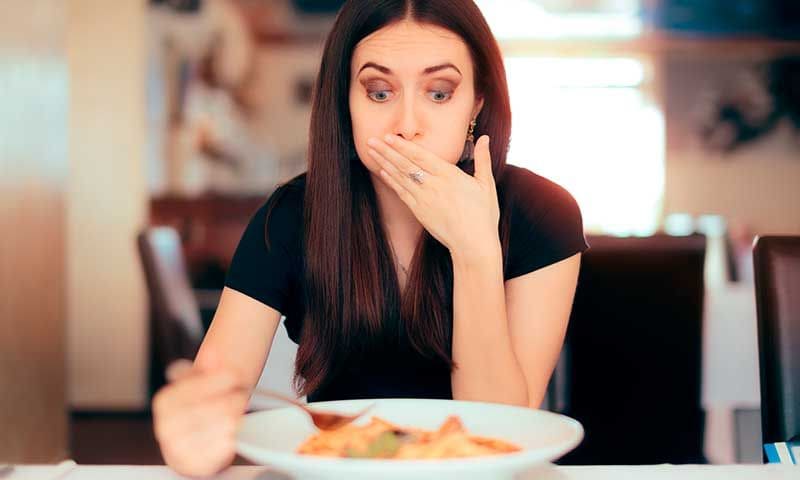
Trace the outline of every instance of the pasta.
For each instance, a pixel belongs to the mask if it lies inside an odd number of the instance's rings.
[[[469,435],[458,416],[449,416],[438,430],[432,431],[398,426],[375,416],[364,426],[348,425],[336,430],[321,431],[310,436],[297,448],[297,453],[301,454],[331,457],[354,458],[409,459],[434,459],[457,458],[491,455],[518,452],[520,448],[510,443],[495,439]]]

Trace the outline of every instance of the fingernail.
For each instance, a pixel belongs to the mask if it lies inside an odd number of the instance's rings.
[[[390,144],[392,144],[395,140],[394,136],[390,134],[386,134],[384,137],[385,141]]]
[[[179,359],[170,363],[165,370],[165,376],[168,382],[173,382],[179,380],[188,374],[191,370],[193,366],[193,362],[187,359]]]

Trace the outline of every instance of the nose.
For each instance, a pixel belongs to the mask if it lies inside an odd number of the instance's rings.
[[[397,114],[397,119],[394,133],[402,137],[406,140],[411,141],[422,135],[420,114],[419,110],[414,104],[415,98],[405,97]]]

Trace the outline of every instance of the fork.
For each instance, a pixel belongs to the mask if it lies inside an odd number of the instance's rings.
[[[304,404],[295,399],[274,391],[261,388],[256,388],[251,391],[244,387],[239,387],[241,391],[258,396],[276,399],[293,405],[301,409],[308,414],[311,419],[313,424],[320,430],[335,430],[349,424],[363,415],[375,405],[371,404],[355,414],[348,415],[329,412],[320,412],[310,408]],[[185,372],[193,367],[192,361],[187,359],[179,359],[172,362],[166,369],[165,376],[169,382],[173,382]]]
[[[261,388],[256,388],[252,391],[252,395],[276,399],[291,404],[307,413],[316,427],[321,430],[335,430],[349,424],[362,416],[374,407],[374,403],[369,405],[355,414],[345,414],[329,412],[321,412],[308,407],[307,405],[295,399],[273,391]]]

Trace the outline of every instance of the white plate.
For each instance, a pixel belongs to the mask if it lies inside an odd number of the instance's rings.
[[[510,478],[539,464],[557,459],[577,446],[583,438],[583,428],[576,420],[546,411],[496,404],[460,401],[413,399],[380,399],[325,402],[311,404],[314,408],[345,413],[355,412],[374,402],[374,408],[356,423],[365,423],[373,415],[401,425],[436,430],[450,414],[458,415],[469,433],[509,441],[521,447],[522,451],[518,453],[460,459],[428,460],[390,460],[329,458],[295,454],[296,449],[308,436],[316,431],[308,416],[298,409],[290,407],[252,413],[245,416],[239,431],[237,441],[238,453],[255,463],[269,465],[300,480],[311,479],[363,480],[370,479],[423,479]]]

